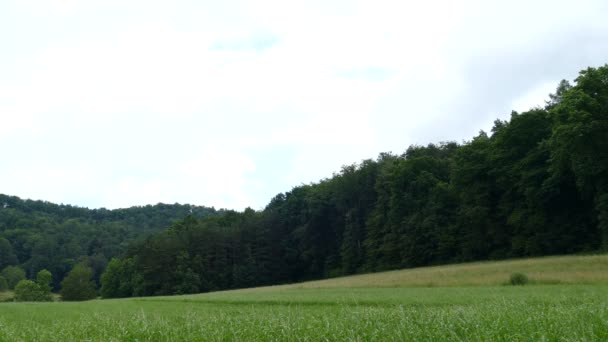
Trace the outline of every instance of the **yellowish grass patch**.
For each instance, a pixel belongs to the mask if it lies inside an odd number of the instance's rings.
[[[9,291],[3,291],[5,292],[0,292],[0,302],[4,301],[13,297],[13,292]]]
[[[608,255],[592,255],[590,256],[561,256],[499,261],[470,263],[418,268],[358,275],[315,281],[286,285],[263,287],[252,289],[258,291],[264,291],[278,289],[301,288],[352,288],[375,287],[420,287],[443,286],[482,286],[506,284],[511,274],[517,272],[526,274],[532,283],[551,284],[608,284]]]

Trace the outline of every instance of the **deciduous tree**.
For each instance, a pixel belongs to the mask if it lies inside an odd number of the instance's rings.
[[[93,299],[97,296],[95,286],[93,279],[93,273],[92,269],[82,264],[77,264],[68,274],[61,283],[61,292],[60,292],[62,300],[67,301],[80,301]]]

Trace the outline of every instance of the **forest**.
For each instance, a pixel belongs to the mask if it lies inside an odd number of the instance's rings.
[[[76,264],[85,264],[92,269],[95,282],[99,286],[99,279],[109,260],[124,254],[131,243],[161,231],[175,222],[189,215],[200,218],[220,212],[212,208],[175,204],[161,204],[112,210],[82,208],[69,205],[59,205],[43,201],[23,200],[17,197],[0,194],[0,271],[9,266],[19,267],[27,278],[34,279],[39,271],[46,269],[52,273],[52,289],[59,290],[61,281]]]
[[[240,212],[182,205],[162,205],[116,210],[93,210],[0,196],[0,268],[11,265],[22,267],[31,278],[42,269],[51,270],[54,288],[75,263],[84,263],[93,269],[101,296],[105,298],[181,294],[294,282],[368,272],[470,261],[595,252],[608,249],[608,65],[581,71],[573,83],[563,80],[545,105],[522,113],[512,112],[509,120],[496,120],[490,133],[482,131],[470,141],[411,146],[402,154],[382,153],[376,158],[345,166],[331,177],[278,194],[260,211],[249,209]]]

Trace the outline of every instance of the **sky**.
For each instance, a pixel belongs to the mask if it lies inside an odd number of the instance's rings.
[[[261,209],[278,193],[331,176],[343,166],[376,157],[382,152],[402,153],[409,145],[469,140],[482,129],[489,131],[495,118],[508,119],[512,110],[523,111],[543,104],[561,79],[573,80],[581,69],[608,63],[608,4],[605,0],[495,1],[476,0],[384,1],[299,1],[259,0],[253,1],[1,0],[0,5],[0,193],[92,208],[115,208],[161,203],[185,203],[241,210],[245,208]]]

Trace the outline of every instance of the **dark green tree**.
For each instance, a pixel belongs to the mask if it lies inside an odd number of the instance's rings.
[[[190,266],[190,258],[187,252],[181,252],[178,256],[176,261],[175,278],[175,284],[173,289],[173,293],[178,294],[188,294],[195,293],[199,292],[200,281],[200,277],[194,272]]]
[[[556,121],[550,141],[551,151],[551,170],[554,178],[562,178],[572,174],[576,180],[576,184],[583,197],[593,201],[598,222],[598,227],[603,248],[608,251],[608,199],[608,139],[608,65],[598,68],[589,68],[580,72],[575,85],[559,90],[559,101],[550,109]]]
[[[80,301],[93,299],[97,296],[95,286],[93,279],[93,272],[91,268],[81,264],[77,264],[68,274],[61,283],[61,290],[60,294],[63,301]]]
[[[52,276],[51,272],[45,269],[41,270],[37,273],[37,275],[36,282],[39,286],[42,292],[50,297],[51,292],[51,288]]]
[[[8,266],[4,268],[0,274],[7,280],[9,289],[14,289],[18,282],[22,280],[26,279],[25,271],[24,270],[17,266]]]
[[[0,269],[4,269],[6,266],[17,265],[18,261],[11,244],[6,238],[0,236]]]
[[[101,296],[104,298],[118,298],[129,297],[138,294],[138,276],[135,269],[134,259],[129,258],[123,259],[113,258],[109,263],[101,277]]]

